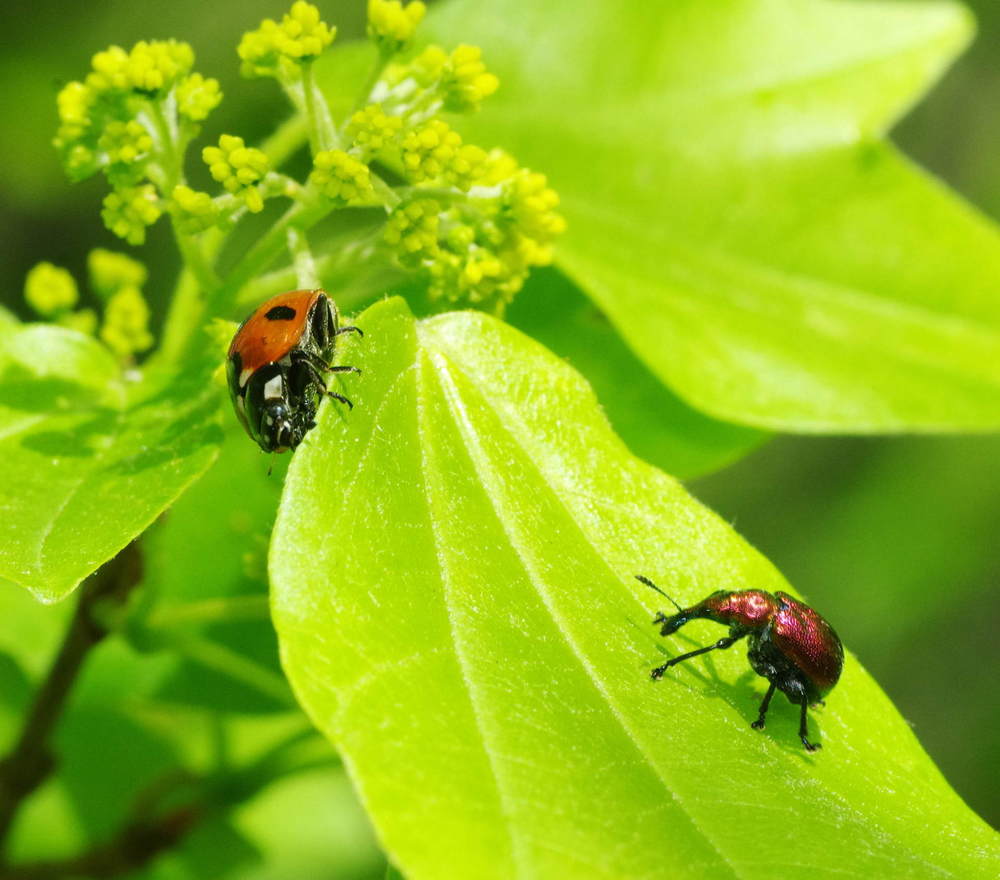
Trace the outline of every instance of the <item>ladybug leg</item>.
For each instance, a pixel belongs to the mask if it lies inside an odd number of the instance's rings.
[[[769,704],[775,692],[777,685],[773,682],[771,682],[768,690],[759,708],[759,714],[757,720],[751,723],[752,728],[758,730],[764,729],[765,725],[765,717],[768,710]]]
[[[317,368],[313,363],[311,359],[301,361],[309,373],[311,380],[320,392],[320,393],[337,400],[342,403],[346,404],[351,409],[353,409],[353,404],[349,399],[342,395],[328,389],[324,380]]]
[[[808,739],[807,720],[808,702],[803,694],[802,698],[799,734],[801,740],[807,751],[813,752],[822,747],[817,743],[811,743]]]
[[[744,635],[725,637],[719,640],[714,644],[675,657],[651,671],[651,678],[657,680],[661,678],[667,669],[683,661],[708,652],[718,649],[724,649],[728,648]]]
[[[354,332],[363,337],[364,335],[363,331],[357,327],[348,325],[346,326],[340,327],[334,331],[333,336],[335,337],[350,332]]]
[[[312,353],[306,353],[305,359],[316,371],[321,370],[334,373],[342,373],[351,372],[361,374],[362,371],[357,367],[341,365],[335,366],[328,364],[320,357]]]

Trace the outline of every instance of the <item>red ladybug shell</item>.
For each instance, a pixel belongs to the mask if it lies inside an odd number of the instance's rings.
[[[772,635],[773,642],[811,681],[821,694],[830,690],[840,677],[844,656],[840,639],[828,622],[813,609],[780,590],[774,594],[782,605],[774,616]]]
[[[278,295],[268,300],[247,318],[236,333],[228,351],[229,359],[238,352],[240,359],[240,369],[239,386],[245,385],[245,378],[264,365],[280,360],[299,344],[306,326],[306,320],[312,307],[325,292],[318,290],[297,290]]]

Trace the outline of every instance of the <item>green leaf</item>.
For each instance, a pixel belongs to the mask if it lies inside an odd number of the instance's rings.
[[[277,646],[267,604],[267,548],[288,456],[268,457],[248,438],[231,411],[224,413],[226,431],[217,462],[171,509],[169,516],[156,523],[144,539],[147,573],[142,587],[149,606],[136,637],[186,656],[158,693],[161,699],[230,712],[257,712],[288,708],[292,698],[278,665]]]
[[[399,299],[379,303],[357,318],[365,339],[350,342],[341,359],[365,370],[353,390],[353,412],[326,405],[317,428],[291,463],[269,558],[275,617],[286,671],[312,720],[338,744],[391,859],[409,877],[621,877],[930,876],[993,877],[1000,848],[994,835],[952,792],[883,693],[852,656],[825,709],[812,713],[812,731],[826,749],[809,756],[796,739],[796,710],[777,700],[764,733],[749,729],[764,689],[738,648],[685,664],[656,684],[647,673],[661,655],[719,638],[719,627],[701,621],[664,643],[649,622],[660,599],[631,578],[643,572],[687,604],[716,588],[788,589],[778,571],[673,480],[630,455],[605,421],[588,386],[572,368],[517,331],[480,313],[452,313],[416,323]]]
[[[726,420],[794,431],[984,430],[1000,428],[1000,286],[1000,239],[994,226],[883,142],[886,131],[967,42],[973,26],[963,7],[950,3],[861,3],[836,0],[734,0],[712,3],[683,0],[655,7],[604,0],[575,4],[551,0],[454,1],[436,8],[430,24],[438,41],[478,43],[501,80],[500,92],[462,130],[482,145],[499,144],[548,177],[562,196],[569,230],[556,251],[561,266],[604,310],[632,348],[657,376],[693,405]]]
[[[214,460],[219,437],[216,416],[221,395],[203,368],[180,375],[152,377],[130,386],[112,357],[94,338],[46,324],[21,328],[4,328],[0,334],[0,458],[5,466],[0,524],[0,576],[30,589],[38,598],[49,601],[62,597],[141,532]]]
[[[593,388],[615,430],[635,454],[676,477],[688,479],[728,465],[764,441],[765,433],[712,419],[691,408],[667,389],[631,352],[602,313],[570,280],[554,269],[535,270],[505,316],[509,322],[566,359],[583,374]]]

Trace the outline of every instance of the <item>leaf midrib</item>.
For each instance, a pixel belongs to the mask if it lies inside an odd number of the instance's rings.
[[[570,649],[570,653],[583,669],[586,676],[609,710],[611,717],[615,720],[647,766],[659,780],[666,794],[678,804],[694,830],[719,857],[723,866],[729,869],[734,877],[740,880],[743,876],[710,835],[702,829],[675,791],[671,788],[656,762],[652,761],[610,697],[571,636],[561,617],[555,609],[547,592],[539,586],[538,580],[515,535],[511,534],[502,511],[497,508],[496,493],[490,490],[492,481],[488,477],[488,464],[483,463],[484,452],[468,440],[475,435],[475,431],[465,422],[460,420],[456,412],[455,399],[461,397],[446,371],[436,370],[441,387],[449,401],[448,410],[458,433],[463,439],[466,451],[492,507],[497,521],[501,526],[507,541],[529,581],[533,584],[557,631]],[[501,415],[490,403],[490,407],[504,425],[505,431],[530,460],[533,468],[537,471],[534,461],[508,428]],[[446,360],[449,365],[454,365],[442,352],[427,352],[427,357],[433,361],[436,355]],[[611,576],[616,577],[594,547],[595,555]],[[579,527],[566,510],[567,518],[579,532]],[[541,479],[551,491],[551,486],[543,474],[539,473]],[[477,383],[470,381],[482,397],[482,391]],[[468,379],[468,374],[458,370]],[[446,386],[451,385],[451,395]]]
[[[446,617],[459,673],[468,696],[471,711],[494,783],[504,827],[509,844],[510,859],[519,877],[529,877],[530,873],[526,868],[523,844],[516,833],[510,792],[494,756],[495,749],[491,748],[482,711],[471,673],[472,666],[465,655],[459,635],[451,596],[452,584],[445,552],[430,499],[433,488],[429,473],[430,468],[423,386],[425,380],[424,367],[427,357],[419,346],[415,352],[416,361],[415,394],[417,413],[416,423],[426,515],[433,541],[442,590],[442,603]]]

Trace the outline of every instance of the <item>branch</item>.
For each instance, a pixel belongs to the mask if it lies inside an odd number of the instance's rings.
[[[137,817],[127,824],[111,839],[78,856],[63,860],[40,861],[11,867],[0,867],[0,880],[63,880],[68,877],[111,878],[125,875],[142,868],[163,852],[177,845],[202,816],[196,806],[184,806],[158,817]]]
[[[106,603],[121,605],[141,578],[141,555],[134,541],[89,578],[81,588],[80,598],[57,655],[29,710],[17,741],[8,755],[0,761],[0,858],[14,820],[22,804],[55,770],[55,760],[50,750],[49,740],[66,704],[67,698],[89,652],[107,636],[108,630],[95,615],[95,609]]]
[[[166,774],[139,793],[125,822],[111,838],[78,855],[63,859],[42,860],[0,867],[0,880],[65,880],[70,877],[100,880],[128,875],[140,870],[166,851],[175,847],[200,823],[214,816],[224,815],[233,808],[249,800],[276,779],[318,768],[341,767],[339,758],[311,727],[305,727],[273,746],[247,766],[232,773],[199,777],[181,769]]]

